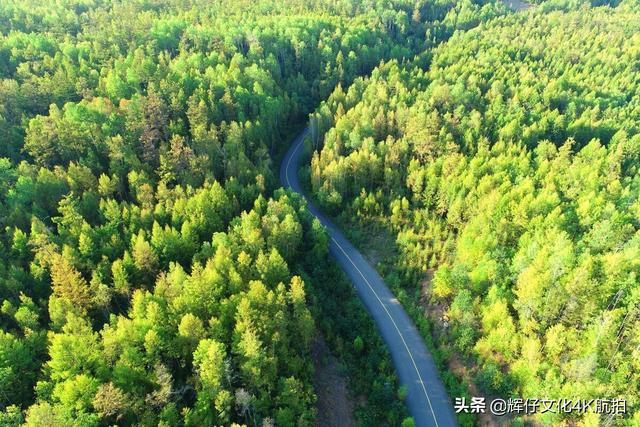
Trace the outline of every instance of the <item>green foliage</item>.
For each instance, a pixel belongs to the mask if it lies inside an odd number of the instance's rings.
[[[356,424],[365,426],[374,425],[387,426],[400,425],[408,414],[402,399],[403,391],[399,384],[387,349],[378,333],[375,326],[345,275],[336,266],[318,262],[313,258],[309,258],[309,263],[313,264],[318,273],[317,280],[311,283],[310,292],[311,306],[318,319],[318,328],[334,352],[339,355],[350,378],[349,386],[356,405]],[[366,402],[355,398],[360,395],[366,398]],[[331,286],[323,285],[331,282]]]
[[[402,420],[402,422],[401,427],[414,427],[415,425],[413,418],[406,418]]]
[[[328,239],[318,220],[313,222],[299,199],[277,190],[276,165],[289,137],[318,102],[340,85],[345,87],[386,59],[406,60],[454,32],[459,13],[468,27],[479,21],[474,11],[503,10],[498,6],[458,5],[454,0],[362,2],[354,0],[223,1],[219,2],[75,0],[35,2],[9,0],[0,5],[0,228],[0,291],[1,307],[0,396],[3,421],[33,425],[214,425],[245,424],[310,425],[314,422],[313,366],[310,352],[319,311],[312,315],[307,287],[323,275],[317,266],[327,264]],[[349,361],[361,371],[355,389],[370,398],[371,404],[393,407],[388,417],[379,408],[372,419],[398,424],[404,412],[394,401],[393,375],[386,359],[379,379],[375,362]],[[361,337],[358,351],[382,365],[381,346]],[[351,344],[357,337],[342,327],[333,336]]]
[[[11,0],[0,3],[0,409],[0,423],[35,425],[313,425],[315,416],[311,346],[318,328],[349,371],[352,389],[360,425],[410,425],[388,354],[348,284],[327,264],[328,239],[318,220],[312,220],[300,199],[277,188],[277,163],[291,135],[311,110],[309,142],[314,152],[308,174],[316,198],[327,211],[370,224],[372,219],[396,235],[397,255],[388,271],[404,305],[421,292],[412,287],[435,269],[427,299],[442,310],[436,337],[445,354],[456,353],[470,370],[466,379],[488,394],[558,397],[626,397],[637,420],[638,347],[638,160],[638,5],[635,1],[609,2],[614,8],[570,0],[551,0],[526,14],[510,14],[503,2],[459,0],[413,1],[307,0],[211,1]],[[467,392],[446,372],[454,396]],[[545,423],[574,422],[558,416],[542,419]],[[417,326],[430,332],[429,322],[420,318]]]
[[[588,398],[617,395],[631,402],[630,415],[637,413],[638,383],[637,372],[638,318],[639,189],[637,100],[638,94],[637,40],[640,11],[636,2],[622,2],[619,6],[560,11],[539,10],[497,18],[466,32],[458,32],[432,52],[428,71],[418,57],[415,63],[386,62],[345,91],[340,86],[312,115],[310,183],[320,205],[367,228],[374,221],[393,234],[398,255],[385,265],[409,295],[423,295],[417,286],[434,273],[425,297],[439,309],[433,319],[440,347],[467,365],[465,380],[490,395],[558,398],[573,395]],[[576,415],[544,416],[544,423],[575,422]]]

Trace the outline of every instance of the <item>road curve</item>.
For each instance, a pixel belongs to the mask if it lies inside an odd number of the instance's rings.
[[[283,160],[280,169],[280,180],[285,188],[290,188],[304,197],[311,213],[317,217],[326,228],[330,237],[330,253],[352,281],[358,295],[373,318],[388,348],[401,383],[408,388],[407,405],[417,427],[442,427],[457,426],[451,402],[440,379],[433,359],[414,324],[376,271],[328,218],[306,198],[298,178],[298,173],[304,140],[308,132],[308,127],[296,137]]]

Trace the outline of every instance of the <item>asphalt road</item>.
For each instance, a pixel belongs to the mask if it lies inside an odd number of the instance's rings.
[[[502,0],[504,4],[505,4],[510,8],[516,12],[523,11],[530,9],[532,5],[524,1],[520,0]]]
[[[328,218],[305,197],[298,176],[304,139],[308,132],[306,128],[294,140],[281,165],[280,172],[280,179],[285,188],[291,188],[305,198],[309,209],[327,229],[330,236],[330,253],[350,278],[360,298],[373,318],[388,348],[401,383],[408,388],[407,405],[417,427],[445,427],[457,425],[451,402],[440,379],[432,357],[414,324],[376,271]]]

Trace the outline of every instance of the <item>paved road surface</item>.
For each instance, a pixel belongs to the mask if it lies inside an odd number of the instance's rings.
[[[420,427],[448,427],[457,425],[451,402],[440,379],[432,357],[415,326],[377,272],[345,237],[333,223],[307,199],[308,208],[322,223],[328,230],[330,237],[330,253],[352,281],[357,292],[376,324],[391,354],[400,382],[408,387],[407,405],[416,425]],[[280,170],[280,179],[283,185],[304,196],[297,174],[300,164],[300,157],[303,151],[303,141],[309,130],[305,129],[293,142],[282,163]]]
[[[504,3],[513,10],[517,12],[526,10],[532,7],[532,5],[524,1],[520,0],[503,0]]]

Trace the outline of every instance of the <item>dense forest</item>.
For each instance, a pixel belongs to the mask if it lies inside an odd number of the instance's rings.
[[[311,344],[320,330],[351,373],[350,383],[361,407],[356,414],[361,425],[399,425],[407,415],[389,358],[351,288],[328,261],[326,232],[307,212],[301,198],[277,189],[275,167],[292,133],[303,125],[307,114],[339,84],[347,88],[356,77],[367,74],[384,59],[405,62],[461,29],[506,12],[504,6],[447,0],[427,1],[214,1],[11,0],[0,2],[0,212],[0,425],[57,425],[313,425],[316,417]]]
[[[311,117],[311,164],[308,176],[316,198],[324,209],[361,230],[362,240],[389,234],[396,251],[380,265],[407,305],[427,304],[428,309],[414,312],[430,318],[432,332],[449,367],[464,364],[457,372],[471,389],[488,396],[627,399],[627,417],[545,413],[536,419],[544,424],[579,423],[586,426],[640,423],[640,290],[637,279],[640,274],[640,7],[636,1],[624,1],[616,7],[549,8],[499,17],[466,32],[459,32],[429,53],[429,68],[421,63],[390,61],[375,69],[369,78],[358,78],[348,90],[338,87]]]
[[[627,418],[545,414],[536,423],[628,424],[639,423],[640,376],[640,171],[640,6],[633,0],[612,3],[552,0],[519,15],[494,0],[214,0],[4,0],[0,8],[0,426],[190,425],[311,426],[317,422],[313,343],[322,335],[346,371],[359,426],[412,425],[387,351],[349,284],[328,258],[328,235],[297,195],[278,188],[277,165],[292,135],[311,119],[309,186],[322,207],[368,238],[384,235],[393,243],[393,253],[379,264],[391,285],[436,347],[451,388],[490,396],[627,398]]]

